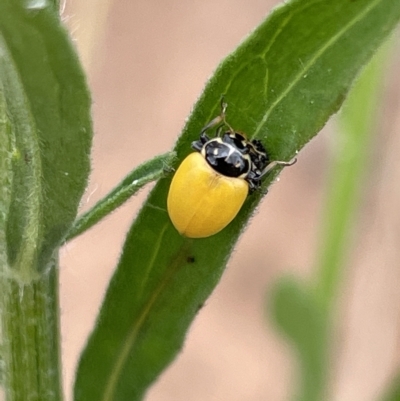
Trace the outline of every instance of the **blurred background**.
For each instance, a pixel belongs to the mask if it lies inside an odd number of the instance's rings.
[[[92,156],[93,168],[89,186],[83,198],[82,210],[86,210],[102,197],[134,167],[153,156],[171,150],[194,103],[217,65],[265,16],[279,2],[270,0],[191,0],[122,0],[116,1],[68,0],[63,11],[63,18],[73,37],[88,75],[93,95],[94,143]],[[278,277],[288,273],[307,279],[314,270],[319,244],[320,226],[326,191],[326,175],[330,158],[342,147],[335,140],[335,124],[332,120],[320,135],[300,152],[296,166],[285,169],[265,199],[238,244],[221,281],[190,329],[182,353],[160,377],[148,393],[146,401],[235,401],[288,400],[293,390],[296,368],[296,358],[266,315],[269,290]],[[400,61],[398,41],[386,75],[384,93],[381,104],[379,129],[358,212],[358,221],[349,262],[337,304],[337,324],[331,375],[331,391],[334,401],[375,401],[400,366],[400,167],[398,154],[400,150]],[[147,188],[98,225],[63,248],[61,264],[61,296],[64,372],[67,400],[71,401],[74,372],[78,358],[92,327],[109,279],[117,262],[125,234],[147,193]]]

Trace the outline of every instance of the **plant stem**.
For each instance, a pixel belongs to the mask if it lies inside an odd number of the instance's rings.
[[[58,302],[58,267],[55,259],[51,265],[39,278],[28,283],[19,281],[14,275],[7,275],[4,271],[0,278],[0,306],[2,313],[2,325],[1,329],[3,358],[4,362],[3,383],[7,401],[62,401],[60,357],[59,311]]]
[[[97,223],[103,218],[119,207],[145,185],[150,182],[161,178],[165,176],[166,170],[170,169],[170,165],[176,156],[175,152],[169,152],[158,156],[142,164],[129,173],[120,183],[103,198],[94,205],[95,206],[82,215],[75,221],[66,238],[67,242],[68,241],[83,233]]]
[[[328,189],[326,216],[322,238],[322,251],[319,258],[317,280],[317,293],[325,310],[330,312],[332,303],[335,300],[350,249],[356,212],[361,202],[361,193],[360,189],[363,184],[373,144],[373,136],[377,118],[377,110],[379,110],[380,94],[384,69],[388,56],[388,46],[384,46],[366,67],[347,99],[340,117],[338,134],[340,148],[331,167],[331,176],[328,180]]]

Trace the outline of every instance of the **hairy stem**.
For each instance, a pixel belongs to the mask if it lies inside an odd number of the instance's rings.
[[[58,271],[57,263],[53,261],[52,265],[36,280],[29,283],[23,282],[13,275],[8,275],[4,269],[0,279],[0,307],[2,311],[1,322],[1,346],[4,366],[3,377],[3,383],[7,401],[62,401],[60,357],[60,348],[58,294]]]

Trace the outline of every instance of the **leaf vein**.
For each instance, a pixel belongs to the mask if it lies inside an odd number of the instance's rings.
[[[292,89],[311,68],[315,63],[318,58],[319,58],[353,26],[356,24],[375,8],[379,4],[381,0],[376,0],[366,7],[364,11],[357,15],[335,35],[327,41],[325,45],[320,48],[310,59],[288,85],[266,111],[260,121],[251,138],[252,139],[258,136],[262,128],[265,124],[269,117],[272,112],[277,106]]]

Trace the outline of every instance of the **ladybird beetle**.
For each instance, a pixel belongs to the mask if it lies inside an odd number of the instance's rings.
[[[199,140],[192,142],[192,148],[197,151],[188,155],[183,161],[175,173],[170,186],[167,202],[168,213],[173,224],[180,234],[190,238],[205,238],[217,233],[227,226],[237,215],[249,193],[253,192],[260,187],[262,177],[277,165],[287,166],[293,164],[296,160],[290,162],[276,161],[271,162],[261,141],[254,139],[249,141],[244,134],[234,130],[225,122],[225,112],[227,104],[222,102],[220,115],[214,119],[201,130]],[[217,137],[210,139],[206,133],[208,129],[222,123],[217,132]],[[227,131],[220,135],[223,126],[228,127]]]

